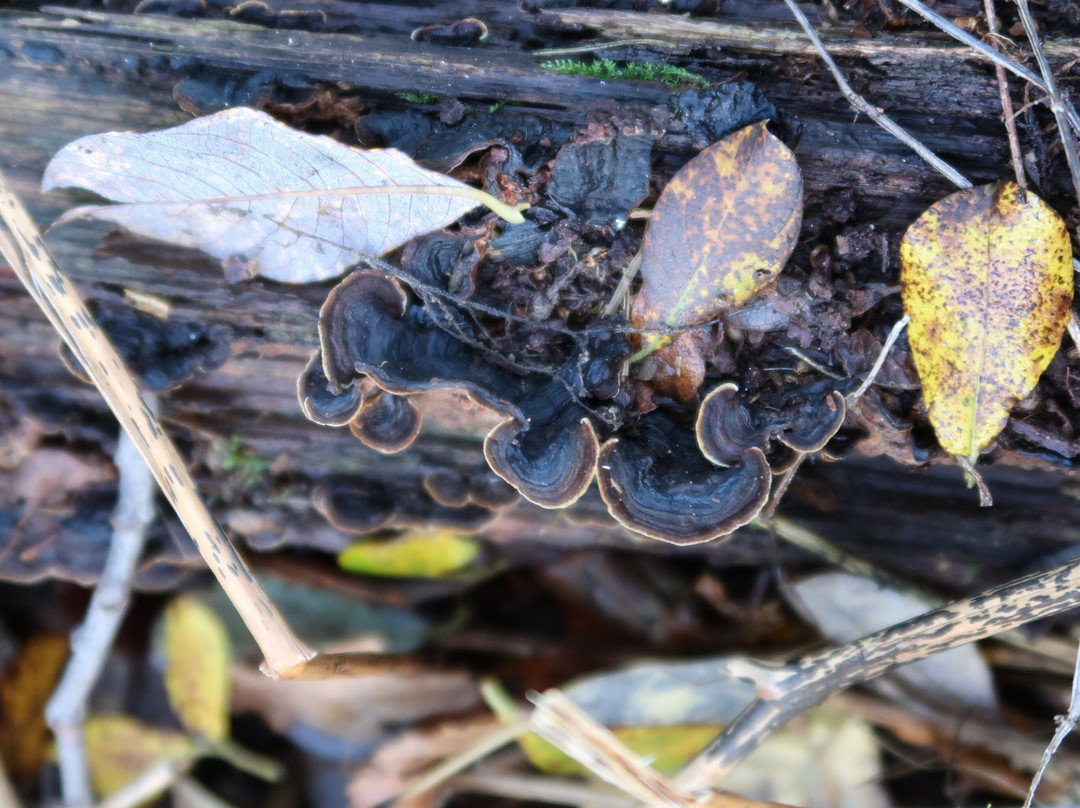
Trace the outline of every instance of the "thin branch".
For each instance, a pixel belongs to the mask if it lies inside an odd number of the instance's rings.
[[[160,760],[146,769],[129,783],[100,802],[96,808],[135,808],[151,800],[169,788],[186,773],[193,763],[193,759],[189,757]]]
[[[434,789],[480,760],[515,740],[528,731],[528,723],[522,720],[498,727],[461,752],[444,761],[427,773],[396,798],[400,800],[408,801]]]
[[[1080,205],[1080,156],[1077,152],[1077,145],[1065,106],[1043,48],[1033,19],[1031,15],[1028,0],[1015,0],[1021,20],[1044,81],[1050,102],[1050,107],[1058,126],[1059,135],[1063,146],[1075,194]]]
[[[652,808],[778,808],[779,804],[749,800],[730,793],[712,791],[704,801],[689,791],[680,788],[668,778],[643,762],[608,729],[597,722],[559,690],[551,689],[542,694],[531,697],[536,706],[530,722],[532,730],[602,779]]]
[[[918,0],[899,0],[900,3],[915,12],[958,41],[968,46],[992,62],[999,65],[1050,95],[1048,86],[1039,76],[1014,60],[995,50],[962,29]],[[1080,117],[1071,104],[1064,104],[1064,110],[1073,126],[1080,128]]]
[[[292,631],[207,508],[177,448],[142,397],[137,384],[110,342],[87,310],[75,286],[59,270],[31,217],[0,172],[0,255],[4,256],[20,281],[79,360],[126,433],[132,438],[162,491],[264,654],[268,673],[279,678],[320,678],[356,675],[360,671],[395,669],[401,662],[369,654],[333,654],[317,656]]]
[[[112,521],[114,527],[107,559],[98,585],[91,599],[84,621],[71,635],[72,652],[60,682],[45,710],[46,720],[56,739],[62,793],[65,806],[90,806],[92,798],[83,732],[89,697],[100,675],[128,607],[132,580],[145,543],[146,532],[156,515],[154,500],[156,489],[152,474],[128,434],[121,430],[114,459],[118,472],[118,500]],[[148,399],[151,407],[157,402]]]
[[[865,393],[873,383],[880,372],[887,358],[888,354],[904,329],[911,319],[910,315],[906,314],[895,323],[890,332],[870,371],[860,386],[854,391],[845,397],[845,403],[849,408],[854,406]]]
[[[591,808],[638,808],[639,803],[617,792],[601,786],[574,780],[553,777],[505,774],[460,774],[447,784],[455,792],[481,793],[531,802],[539,802],[559,805],[584,806]]]
[[[769,681],[775,692],[768,698],[759,697],[691,763],[681,771],[675,781],[681,788],[696,791],[712,788],[732,766],[793,717],[820,703],[829,695],[878,676],[902,665],[1080,606],[1080,560],[1047,571],[1022,578],[963,601],[959,601],[836,648],[806,658],[773,673]]]
[[[1044,752],[1038,768],[1033,778],[1022,808],[1030,808],[1040,783],[1050,763],[1067,736],[1075,730],[1080,720],[1080,648],[1078,648],[1072,684],[1070,704],[1066,716],[1057,716],[1057,730]]]
[[[1008,81],[1004,67],[999,64],[995,64],[995,73],[999,89],[999,96],[1010,149],[1011,160],[1016,180],[1022,191],[1026,192],[1027,186],[1026,177],[1016,124],[1014,111],[1008,85]],[[998,34],[999,25],[993,0],[984,0],[984,9],[990,36],[994,37]]]
[[[960,188],[969,188],[973,184],[958,171],[927,148],[885,114],[869,103],[852,89],[805,16],[793,0],[783,0],[789,9],[815,47],[836,81],[842,93],[855,110],[868,116],[884,129],[912,149],[924,160]]]

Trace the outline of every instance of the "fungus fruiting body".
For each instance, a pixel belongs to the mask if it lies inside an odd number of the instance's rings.
[[[705,396],[695,422],[688,422],[686,406],[665,407],[624,420],[628,397],[619,371],[630,351],[629,342],[605,325],[582,331],[574,350],[556,369],[524,371],[460,334],[467,323],[430,298],[413,304],[397,281],[378,270],[358,269],[332,291],[320,313],[322,377],[310,366],[300,384],[306,412],[314,410],[323,421],[342,421],[353,406],[349,428],[369,446],[383,452],[399,451],[412,442],[420,428],[420,415],[409,398],[433,390],[455,390],[505,418],[485,437],[484,455],[492,471],[525,499],[547,508],[563,507],[580,498],[595,476],[608,511],[624,526],[640,534],[675,544],[695,544],[727,535],[756,517],[768,499],[772,474],[788,469],[802,454],[820,450],[844,422],[844,397],[824,384],[756,396],[752,410],[734,384],[721,384]],[[513,499],[495,487],[490,497],[463,476],[441,475],[425,480],[424,495],[430,506],[460,515],[472,508],[485,513]],[[335,523],[349,529],[372,529],[393,519],[368,497],[347,505],[340,490],[319,505]],[[366,384],[374,389],[356,402],[346,394]],[[609,403],[623,414],[601,419]]]
[[[419,433],[421,425],[421,414],[407,397],[385,392],[381,392],[365,402],[350,423],[350,431],[367,446],[383,453],[389,454],[399,452],[410,446]]]
[[[673,544],[696,544],[727,535],[746,524],[760,512],[767,499],[771,484],[771,473],[763,452],[756,448],[747,449],[730,468],[713,466],[695,449],[693,433],[662,413],[656,411],[641,419],[635,434],[609,440],[601,447],[597,477],[601,494],[610,512],[620,523],[634,531]]]
[[[440,389],[461,389],[474,401],[508,418],[489,435],[485,453],[493,471],[516,488],[525,498],[545,507],[562,507],[577,499],[591,483],[599,444],[585,408],[572,391],[585,385],[602,391],[610,389],[610,375],[573,356],[561,374],[521,373],[502,367],[491,357],[445,331],[425,306],[408,306],[404,291],[396,281],[377,271],[361,270],[354,273],[331,292],[320,314],[320,329],[325,372],[329,381],[345,387],[366,376],[385,392],[401,395]],[[616,351],[607,362],[622,361]]]
[[[331,383],[324,373],[320,354],[316,353],[309,362],[298,379],[297,388],[299,402],[304,415],[313,422],[323,426],[342,427],[348,425],[357,414],[364,403],[364,397],[361,384],[350,385],[343,389]]]
[[[844,398],[840,393],[822,386],[787,391],[781,400],[764,402],[752,414],[749,407],[739,400],[737,384],[725,383],[712,390],[701,403],[696,424],[697,441],[703,454],[717,465],[730,465],[740,461],[747,449],[758,448],[765,452],[770,452],[770,441],[775,440],[792,451],[784,454],[789,455],[819,451],[843,424],[846,412]],[[783,472],[790,463],[772,462],[774,472]]]

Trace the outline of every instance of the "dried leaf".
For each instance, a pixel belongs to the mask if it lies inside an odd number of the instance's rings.
[[[412,532],[384,541],[360,541],[343,550],[338,557],[338,563],[344,570],[369,575],[392,577],[442,578],[466,568],[475,559],[482,545],[474,538],[444,530],[431,532]]]
[[[231,648],[224,624],[212,610],[194,598],[180,596],[170,604],[165,613],[164,633],[167,662],[165,682],[170,702],[185,727],[213,741],[223,740],[229,734],[229,671]]]
[[[837,572],[818,575],[792,585],[792,605],[818,627],[822,634],[837,643],[846,643],[925,613],[936,605],[926,599],[881,585],[865,577]],[[939,710],[951,710],[966,715],[975,709],[991,712],[997,711],[997,700],[990,670],[976,647],[970,644],[949,650],[899,668],[889,677],[903,683],[903,692],[916,695]],[[880,684],[887,685],[888,680],[879,680]]]
[[[865,719],[825,705],[808,711],[767,739],[719,782],[720,787],[746,798],[797,806],[814,806],[818,808],[888,808],[892,803],[882,784],[883,771],[878,741],[873,728]]]
[[[348,787],[349,805],[353,808],[373,808],[394,798],[415,784],[425,771],[440,761],[462,751],[492,732],[498,726],[497,721],[487,717],[444,722],[430,729],[412,730],[401,733],[380,747],[370,760],[357,774]],[[398,808],[432,808],[439,803],[438,793],[429,792],[412,799],[393,803]]]
[[[802,218],[802,177],[793,153],[768,131],[762,122],[737,131],[701,152],[673,177],[655,205],[643,245],[641,269],[643,284],[635,309],[640,311],[640,328],[681,329],[706,322],[723,309],[743,303],[781,271],[795,244]]]
[[[1032,389],[1056,352],[1068,319],[1073,289],[1070,240],[1063,220],[1031,191],[1024,195],[1015,182],[991,184],[958,192],[930,207],[908,230],[901,245],[903,304],[911,319],[908,336],[932,424],[944,450],[973,462],[1005,425],[1010,408]]]
[[[437,672],[409,675],[395,673],[319,681],[296,681],[274,680],[251,668],[237,665],[234,670],[235,704],[237,712],[254,711],[272,728],[310,751],[371,743],[395,728],[430,721],[433,717],[450,713],[463,713],[476,707],[478,701],[477,686],[466,673]]]
[[[79,207],[63,215],[57,224],[81,217],[111,221],[138,234],[202,250],[221,260],[231,277],[261,276],[282,282],[307,283],[335,277],[361,256],[379,256],[420,234],[443,227],[471,210],[487,195],[453,179],[422,168],[396,149],[359,151],[329,138],[297,132],[259,111],[236,107],[171,129],[148,133],[109,133],[81,138],[62,149],[47,165],[42,188],[80,186],[123,205]],[[494,201],[500,215],[521,220],[519,213]]]
[[[196,742],[181,732],[161,730],[143,724],[136,719],[121,715],[100,715],[89,718],[85,725],[85,737],[88,760],[93,788],[100,798],[106,796],[126,785],[153,764],[166,760],[193,759],[196,755]]]
[[[33,778],[39,775],[49,738],[44,716],[44,708],[58,680],[68,655],[68,643],[65,637],[58,635],[38,635],[28,639],[5,666],[0,678],[0,762],[9,773],[18,778]]]

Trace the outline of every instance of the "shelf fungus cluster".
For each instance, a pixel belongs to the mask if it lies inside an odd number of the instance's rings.
[[[608,510],[621,524],[640,534],[676,544],[694,544],[726,535],[757,516],[769,496],[772,475],[785,470],[799,453],[819,450],[839,428],[845,416],[843,396],[825,387],[807,388],[748,408],[732,384],[722,384],[705,397],[695,424],[662,408],[630,419],[619,415],[620,372],[631,350],[625,337],[604,323],[583,331],[575,349],[557,369],[525,371],[501,360],[464,335],[464,324],[426,295],[423,304],[413,303],[397,280],[378,270],[362,266],[332,290],[320,313],[320,350],[297,383],[304,414],[320,424],[349,427],[366,445],[383,452],[401,451],[415,439],[422,419],[412,397],[437,390],[455,390],[504,419],[487,434],[483,452],[491,470],[526,499],[545,508],[563,508],[580,498],[595,477]],[[441,476],[427,481],[425,494],[444,507],[501,507],[517,495],[486,480]],[[324,510],[333,510],[335,522],[349,522],[350,529],[378,529],[383,519],[344,515],[358,509],[339,496],[323,495]]]

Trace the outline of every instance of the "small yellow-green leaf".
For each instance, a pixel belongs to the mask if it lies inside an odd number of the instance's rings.
[[[99,797],[104,797],[126,785],[151,766],[164,760],[176,760],[195,757],[197,753],[195,741],[183,733],[156,729],[127,716],[119,715],[100,715],[88,718],[84,729],[87,754],[93,788]]]
[[[674,772],[686,764],[716,736],[721,728],[711,725],[677,725],[656,727],[622,727],[613,729],[614,734],[632,751],[647,761],[657,770],[664,773]],[[584,774],[585,769],[548,742],[530,732],[517,739],[528,760],[536,767],[547,774]]]
[[[391,577],[441,578],[459,571],[468,566],[476,557],[481,547],[479,542],[471,537],[446,531],[412,532],[384,541],[364,541],[353,544],[339,554],[338,563],[345,570],[362,574]]]
[[[973,462],[1005,425],[1010,409],[1032,389],[1056,352],[1068,320],[1073,288],[1070,241],[1063,220],[1030,190],[1026,196],[1014,182],[987,185],[958,192],[931,206],[908,230],[901,245],[901,279],[905,311],[912,317],[907,333],[930,419],[944,450]]]
[[[794,154],[768,131],[763,122],[741,129],[704,150],[673,176],[656,203],[643,241],[640,272],[644,283],[634,306],[636,325],[646,329],[683,329],[708,321],[724,309],[745,302],[780,272],[794,248],[802,218],[802,177]]]
[[[180,596],[170,604],[165,613],[164,635],[167,660],[165,682],[170,702],[185,727],[213,741],[220,741],[229,734],[229,666],[231,658],[231,648],[224,624],[212,610],[194,598]]]

